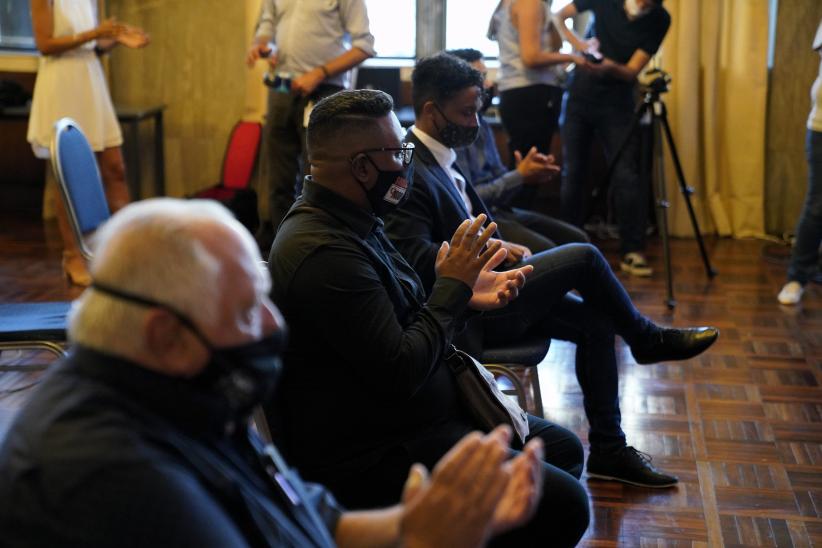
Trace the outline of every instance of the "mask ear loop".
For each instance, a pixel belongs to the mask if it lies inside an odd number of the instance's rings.
[[[446,124],[453,124],[445,115],[437,104],[437,103],[432,101],[433,106],[440,115],[445,120]],[[435,117],[432,121],[438,133],[442,133],[442,130],[437,123]]]
[[[94,280],[90,286],[92,289],[108,296],[150,308],[160,308],[171,314],[182,324],[194,334],[209,351],[213,351],[213,347],[204,335],[190,319],[184,314],[171,306],[124,290],[118,289]]]
[[[349,159],[351,169],[355,179],[363,191],[367,194],[369,190],[365,187],[365,183],[364,183],[358,178],[354,172],[356,168],[355,168],[354,164],[360,156],[364,157],[379,173],[379,169],[370,158],[366,153],[361,152],[356,154]]]

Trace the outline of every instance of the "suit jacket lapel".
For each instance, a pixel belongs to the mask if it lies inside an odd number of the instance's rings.
[[[419,161],[436,177],[437,181],[451,196],[458,205],[465,218],[469,218],[470,214],[465,207],[462,197],[449,176],[439,164],[429,149],[409,130],[406,136],[406,142],[412,142],[415,146],[415,159]]]

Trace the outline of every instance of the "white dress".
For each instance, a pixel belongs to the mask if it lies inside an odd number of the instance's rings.
[[[90,41],[79,47],[60,54],[41,56],[34,90],[27,138],[38,158],[48,158],[54,123],[64,117],[70,117],[76,121],[87,137],[94,151],[122,145],[122,135],[114,110],[101,65],[94,51],[95,41]],[[69,36],[95,28],[97,24],[96,0],[53,0],[54,37]]]

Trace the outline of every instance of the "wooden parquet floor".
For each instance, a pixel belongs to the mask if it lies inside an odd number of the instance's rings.
[[[758,241],[708,240],[709,252],[720,274],[712,283],[705,278],[694,241],[673,240],[675,290],[679,305],[672,313],[664,306],[664,279],[660,270],[653,279],[636,279],[620,275],[638,307],[656,321],[675,326],[713,324],[723,329],[721,338],[708,353],[688,362],[637,366],[626,347],[619,343],[621,402],[624,428],[630,443],[652,455],[656,464],[679,475],[681,482],[676,489],[652,490],[582,478],[592,499],[592,521],[582,547],[822,546],[822,295],[821,287],[811,287],[801,308],[779,307],[774,298],[783,280],[784,266],[762,260],[763,243]],[[0,239],[0,302],[69,299],[78,294],[60,278],[59,240],[54,228],[32,220],[4,219]],[[538,373],[547,417],[574,430],[585,441],[588,429],[573,368],[574,346],[556,341]],[[7,392],[35,381],[41,373],[6,372],[4,366],[36,362],[41,356],[0,355],[0,436],[30,390]],[[648,253],[654,267],[661,267],[661,246],[653,241]],[[616,267],[615,243],[605,241],[601,246]]]

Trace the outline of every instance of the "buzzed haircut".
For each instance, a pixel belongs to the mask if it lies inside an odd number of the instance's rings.
[[[412,75],[412,90],[414,110],[416,115],[420,114],[425,103],[429,101],[441,104],[465,89],[474,86],[483,89],[483,78],[480,72],[461,59],[448,53],[439,53],[418,61]]]
[[[378,120],[389,114],[393,108],[393,102],[391,96],[380,90],[360,89],[362,90],[343,90],[319,101],[311,112],[307,128],[307,144],[309,156],[320,155],[334,143],[345,138],[343,134],[371,129],[376,126]]]
[[[457,57],[469,63],[473,63],[480,60],[484,57],[482,52],[476,49],[470,48],[462,48],[449,50],[446,53]]]

